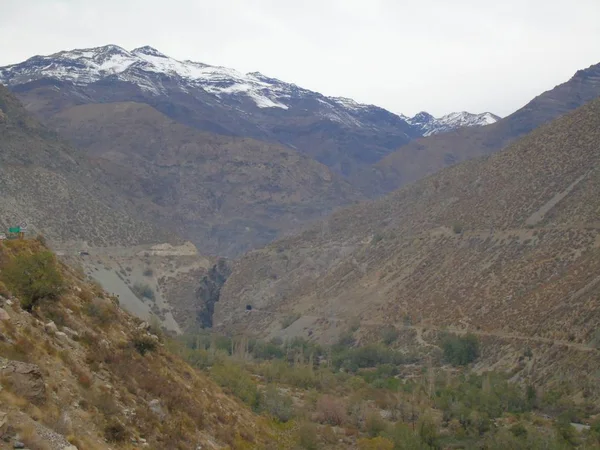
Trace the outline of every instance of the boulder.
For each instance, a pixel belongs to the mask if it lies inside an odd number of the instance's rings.
[[[59,330],[58,329],[56,325],[53,321],[50,322],[44,325],[45,330],[50,333],[51,332],[55,333]]]
[[[150,410],[158,416],[160,420],[163,420],[166,416],[166,414],[160,402],[160,400],[156,399],[150,401],[148,405],[149,405]]]
[[[46,398],[46,390],[44,380],[38,365],[0,358],[0,376],[4,378],[7,382],[5,387],[16,394],[25,398],[34,403],[43,403]]]
[[[0,309],[0,321],[6,321],[10,320],[10,316],[5,309],[1,308]]]
[[[57,331],[56,333],[55,331],[55,336],[59,337],[61,339],[66,341],[70,339],[69,338],[66,333],[65,333],[61,331]]]
[[[79,333],[67,327],[63,327],[62,331],[72,338],[77,337],[79,337]]]

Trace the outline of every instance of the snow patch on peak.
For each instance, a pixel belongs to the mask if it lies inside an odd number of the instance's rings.
[[[407,121],[411,125],[419,127],[424,137],[450,131],[459,128],[466,127],[490,125],[500,120],[500,117],[488,112],[475,114],[463,111],[450,113],[439,118],[435,118],[430,114],[426,112],[421,112],[410,118],[400,114],[400,117]]]
[[[139,47],[130,52],[114,44],[103,47],[65,51],[53,55],[33,58],[23,63],[0,68],[0,82],[10,85],[17,85],[44,78],[51,78],[74,83],[83,86],[99,81],[110,76],[116,76],[118,79],[136,84],[145,91],[158,95],[164,91],[162,80],[154,75],[168,76],[177,83],[181,90],[188,92],[192,88],[200,88],[219,97],[225,95],[244,95],[251,99],[260,108],[274,108],[289,109],[281,100],[289,96],[284,83],[265,77],[259,73],[243,74],[235,70],[191,61],[180,61],[169,57],[150,46]]]
[[[146,55],[164,58],[167,58],[167,56],[159,51],[157,49],[150,46],[144,46],[135,49],[131,51],[132,54],[139,55],[141,54]]]

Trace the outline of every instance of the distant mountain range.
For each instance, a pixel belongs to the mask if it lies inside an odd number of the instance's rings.
[[[111,186],[103,196],[136,219],[195,242],[201,252],[232,257],[296,231],[342,207],[382,195],[460,161],[498,151],[517,138],[600,95],[600,64],[578,72],[572,79],[539,96],[503,120],[490,113],[476,114],[461,111],[436,118],[424,111],[410,118],[342,97],[330,97],[257,73],[243,74],[234,70],[195,62],[175,60],[148,46],[129,51],[113,45],[92,49],[66,51],[48,56],[35,56],[22,63],[0,68],[0,83],[6,84],[30,113],[58,135],[53,139],[70,141],[80,164],[88,168],[90,183]],[[67,212],[78,208],[79,199],[74,199]],[[143,240],[149,241],[155,232],[149,229]],[[60,172],[63,166],[54,163],[53,170]],[[36,202],[31,211],[44,207]],[[58,236],[70,228],[65,224]]]
[[[501,120],[499,116],[488,112],[480,114],[473,114],[464,112],[456,112],[437,118],[426,112],[421,112],[410,118],[403,115],[400,115],[405,121],[414,126],[419,128],[421,133],[425,137],[454,130],[458,128],[489,125]]]
[[[134,101],[147,103],[176,120],[204,131],[274,141],[308,154],[318,161],[345,175],[353,173],[358,167],[371,164],[413,139],[467,126],[486,125],[498,119],[494,114],[452,113],[437,120],[427,113],[421,113],[411,119],[376,106],[361,104],[347,98],[331,97],[266,76],[258,72],[243,74],[235,70],[191,61],[178,61],[148,46],[128,51],[113,44],[97,48],[67,51],[48,56],[35,56],[22,63],[0,69],[0,82],[15,90],[36,113],[46,116],[76,104]]]

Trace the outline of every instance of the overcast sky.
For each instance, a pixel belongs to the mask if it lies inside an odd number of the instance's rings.
[[[453,111],[490,112],[508,115],[538,94],[570,78],[576,70],[600,62],[600,0],[410,0],[28,0],[0,0],[0,66],[20,62],[36,54],[49,54],[62,50],[114,44],[130,49],[149,44],[172,57],[231,67],[246,72],[257,71],[329,95],[352,97],[361,102],[377,104],[398,113],[413,114],[424,109],[437,116]]]

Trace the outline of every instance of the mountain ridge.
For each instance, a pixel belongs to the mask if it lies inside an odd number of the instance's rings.
[[[300,325],[288,333],[332,342],[344,329],[334,324],[360,320],[372,324],[401,323],[409,317],[413,325],[473,329],[499,336],[536,337],[585,345],[593,340],[596,324],[600,322],[600,309],[593,306],[598,286],[597,268],[600,264],[600,225],[597,216],[600,187],[597,174],[600,162],[597,146],[600,141],[600,100],[596,100],[520,138],[502,152],[454,165],[380,199],[342,210],[298,236],[278,241],[263,249],[250,252],[237,262],[215,309],[215,322],[224,329],[251,332],[265,336],[281,335],[277,317],[298,315]],[[265,314],[244,314],[243,307],[248,304]]]
[[[90,166],[82,155],[49,129],[30,116],[14,96],[0,84],[0,171],[0,182],[2,195],[0,199],[0,224],[6,228],[22,221],[30,222],[31,232],[42,232],[52,241],[85,241],[93,245],[175,242],[182,240],[165,232],[131,214],[130,205],[110,188],[97,182],[98,169]]]
[[[131,52],[113,45],[104,47],[60,52],[49,56],[35,56],[22,63],[0,68],[0,83],[4,83],[17,93],[31,111],[45,118],[65,107],[79,104],[130,101],[145,102],[177,121],[204,131],[275,141],[305,153],[339,173],[349,175],[361,167],[374,163],[398,147],[422,135],[422,129],[407,122],[400,116],[374,105],[365,105],[343,97],[331,97],[255,72],[244,74],[231,69],[169,58],[154,48],[140,47]],[[446,123],[445,129],[454,125]],[[478,125],[473,121],[466,124]]]
[[[391,191],[451,165],[476,157],[493,153],[503,148],[518,138],[600,96],[600,63],[578,71],[567,81],[537,96],[521,108],[496,122],[485,127],[460,128],[444,133],[414,140],[386,156],[373,165],[370,173],[362,173],[364,180],[357,180],[354,184],[371,186],[375,195]]]

